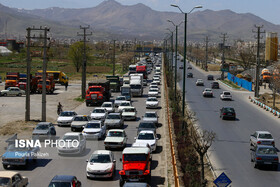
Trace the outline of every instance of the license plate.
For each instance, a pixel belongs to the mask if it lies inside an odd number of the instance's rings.
[[[131,179],[128,181],[135,182],[139,181],[139,179]]]
[[[233,114],[229,113],[227,114],[230,116]]]
[[[264,164],[273,164],[270,162],[264,162]]]

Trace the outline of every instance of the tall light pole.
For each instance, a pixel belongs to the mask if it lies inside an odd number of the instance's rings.
[[[178,48],[178,28],[183,22],[183,20],[180,24],[176,25],[175,25],[173,21],[169,20],[166,20],[169,22],[173,24],[176,28],[175,44],[175,69],[174,80],[175,88],[174,86],[175,92],[175,102],[177,99],[176,95],[177,91],[177,62],[178,54],[177,56]]]
[[[176,7],[185,15],[184,33],[184,61],[183,72],[184,70],[183,75],[183,92],[182,109],[182,115],[184,118],[185,114],[185,87],[186,71],[186,58],[187,42],[187,15],[191,13],[194,9],[202,8],[202,6],[201,5],[195,6],[195,7],[191,9],[191,11],[187,13],[183,12],[179,6],[174,4],[171,4],[171,6]]]
[[[170,44],[171,42],[171,70],[173,70],[173,55],[174,51],[173,44],[173,32],[175,31],[171,31],[169,28],[165,29],[171,32]]]

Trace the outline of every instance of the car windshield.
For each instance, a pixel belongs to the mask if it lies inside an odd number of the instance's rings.
[[[147,159],[147,155],[145,154],[125,154],[123,155],[124,161],[131,161],[129,162],[134,161],[146,161]]]
[[[105,113],[105,110],[103,109],[95,109],[95,111],[94,109],[92,113]]]
[[[107,119],[120,119],[120,115],[115,115],[109,114],[107,117]]]
[[[202,79],[198,79],[197,82],[203,82],[203,80]]]
[[[224,92],[224,95],[230,95],[230,92]]]
[[[64,135],[62,139],[63,140],[67,141],[71,141],[75,140],[79,141],[79,140],[78,136],[72,135]]]
[[[109,131],[108,135],[106,136],[111,137],[123,137],[124,135],[124,133],[119,131]]]
[[[257,153],[262,154],[266,154],[273,155],[277,154],[276,150],[273,148],[259,148],[257,152]]]
[[[224,112],[233,112],[234,114],[234,109],[232,108],[224,108]]]
[[[95,163],[110,163],[111,161],[110,157],[109,155],[97,154],[93,154],[90,159],[90,162]]]
[[[102,89],[99,87],[95,88],[97,87],[92,87],[94,88],[90,88],[89,91],[92,92],[98,92]]]
[[[39,130],[46,130],[50,127],[47,125],[36,125],[38,126],[34,129]]]
[[[148,98],[147,101],[159,101],[155,98]]]
[[[141,89],[141,85],[130,85],[131,89]]]
[[[71,187],[71,182],[51,182],[48,187]]]
[[[117,97],[116,100],[126,100],[126,98],[124,97]]]
[[[135,112],[135,109],[133,108],[127,108],[122,111],[124,112]]]
[[[130,106],[130,103],[126,102],[124,102],[119,105],[121,106]]]
[[[140,132],[138,136],[138,139],[141,140],[154,140],[154,135],[151,133],[142,133]]]
[[[154,88],[150,88],[149,91],[157,91],[159,89]]]
[[[87,124],[86,124],[85,128],[100,128],[100,123],[89,123]]]
[[[59,115],[62,116],[74,116],[75,115],[74,112],[63,112]]]
[[[270,134],[259,134],[259,138],[264,139],[273,139],[272,135]]]
[[[75,121],[88,121],[88,118],[85,116],[77,116],[79,117],[75,117],[74,120]]]
[[[145,113],[145,117],[152,118],[156,118],[157,117],[155,113]]]
[[[0,184],[1,186],[8,185],[10,180],[10,178],[2,177],[0,177]]]
[[[112,107],[112,104],[108,103],[106,103],[101,106],[103,107]]]
[[[154,123],[140,123],[139,128],[155,128]]]
[[[209,89],[205,89],[206,92],[211,92],[213,90]]]

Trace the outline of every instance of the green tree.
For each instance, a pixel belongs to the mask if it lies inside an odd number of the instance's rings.
[[[69,57],[72,61],[75,67],[77,72],[79,72],[80,69],[82,65],[83,61],[83,42],[77,42],[73,44],[70,47],[68,55]],[[87,45],[86,47],[86,57],[88,60],[89,54],[89,49],[88,51],[89,47]]]

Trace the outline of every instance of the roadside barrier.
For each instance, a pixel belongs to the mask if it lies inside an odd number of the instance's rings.
[[[259,101],[258,101],[250,96],[249,95],[250,102],[252,102],[257,105],[264,109],[265,110],[271,112],[274,116],[278,116],[279,119],[280,117],[280,112],[276,111],[278,110],[272,109],[272,108],[268,106],[263,103],[262,103]]]
[[[171,123],[169,111],[168,92],[166,79],[166,75],[164,75],[165,94],[167,109],[168,124],[169,134],[170,143],[171,151],[172,163],[173,167],[173,171],[175,183],[175,187],[179,187],[180,186],[179,183],[179,178],[177,168],[175,154],[173,141],[172,136]]]

